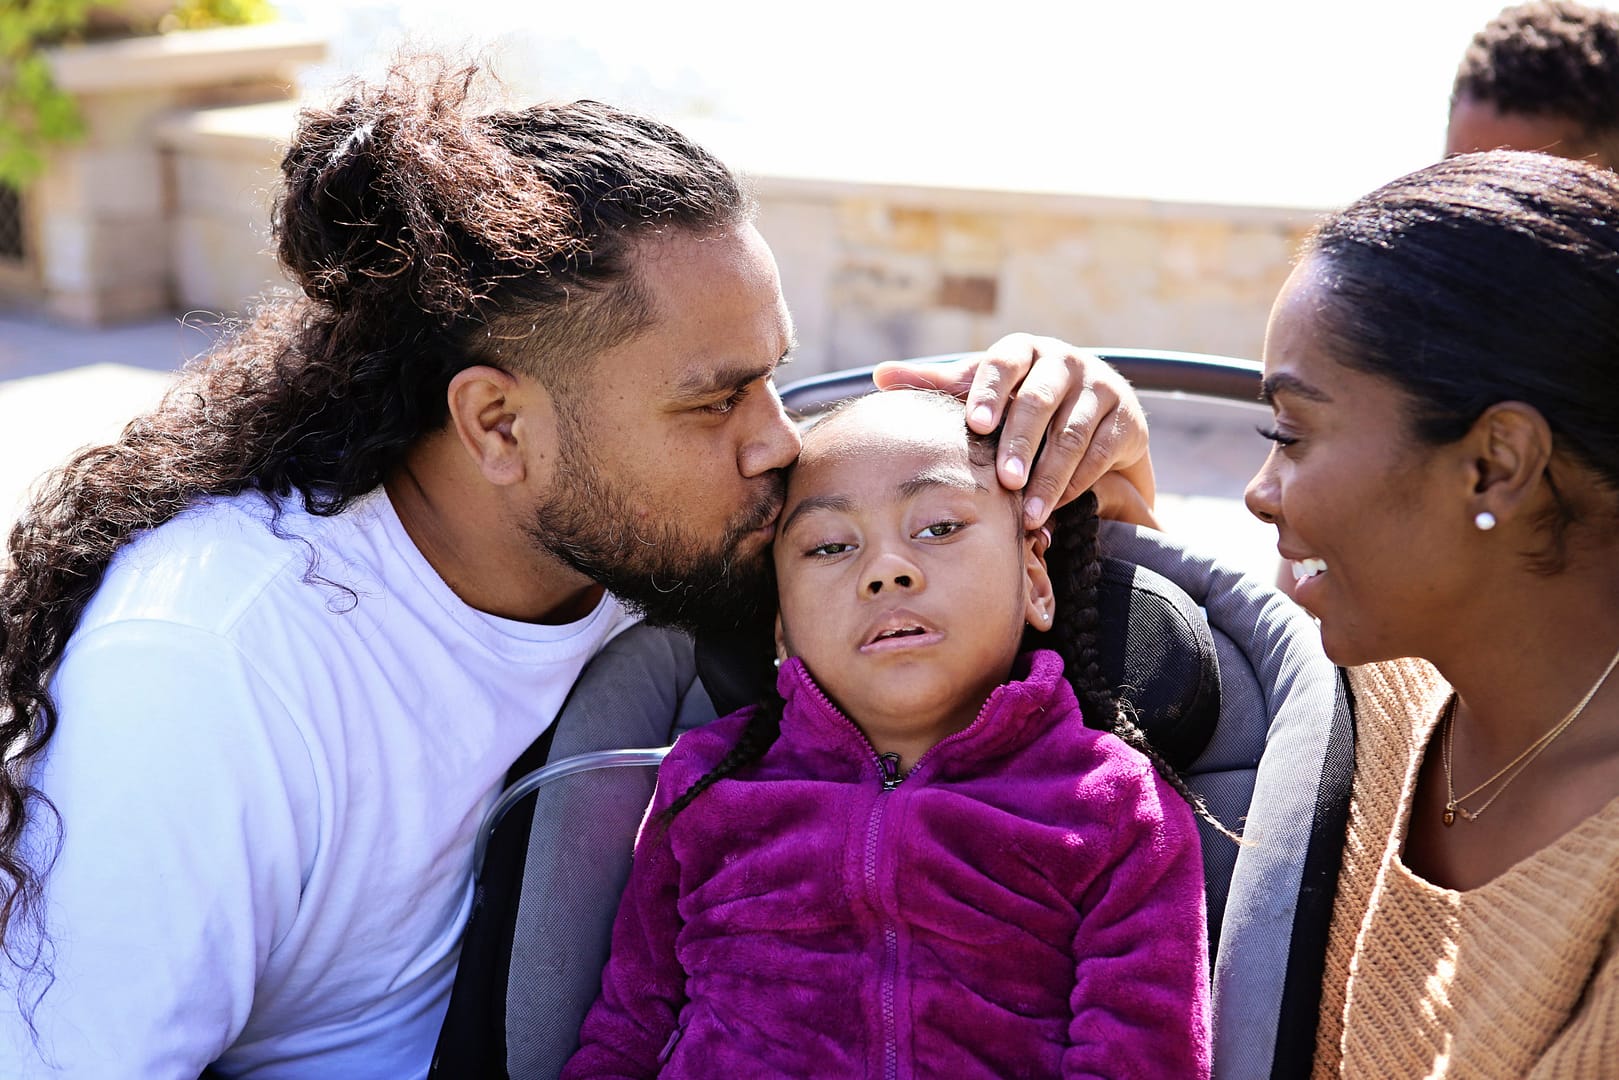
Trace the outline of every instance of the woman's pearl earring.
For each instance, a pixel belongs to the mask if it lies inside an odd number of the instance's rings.
[[[1497,523],[1496,517],[1490,511],[1481,511],[1474,517],[1474,523],[1477,529],[1481,531],[1488,531],[1494,528]]]

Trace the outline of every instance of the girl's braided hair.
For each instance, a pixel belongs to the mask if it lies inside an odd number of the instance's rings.
[[[1187,802],[1194,812],[1216,830],[1234,840],[1238,837],[1212,815],[1204,801],[1157,751],[1134,719],[1134,709],[1110,686],[1098,662],[1101,625],[1098,597],[1102,570],[1098,538],[1099,523],[1096,495],[1090,490],[1052,514],[1052,542],[1045,557],[1056,598],[1054,623],[1048,632],[1025,628],[1024,649],[1049,648],[1062,657],[1065,673],[1076,694],[1086,726],[1111,733],[1147,758],[1161,777]]]

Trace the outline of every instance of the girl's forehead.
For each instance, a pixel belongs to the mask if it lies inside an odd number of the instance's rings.
[[[1003,491],[995,477],[992,455],[973,454],[962,415],[931,406],[921,410],[904,408],[867,409],[831,418],[804,440],[803,451],[789,478],[786,513],[789,517],[800,504],[825,501],[827,506],[875,506],[908,499],[924,490],[946,488],[982,493]],[[974,457],[985,457],[984,463],[975,462]]]
[[[807,432],[794,474],[807,474],[851,464],[882,472],[913,467],[918,458],[969,463],[969,443],[963,417],[932,404],[863,399],[857,404],[828,418]],[[903,396],[897,392],[884,392],[878,399]]]
[[[967,435],[963,405],[936,391],[892,390],[869,393],[832,413],[808,430],[803,441],[807,450],[824,441],[831,441],[842,445],[890,436],[921,441],[966,445]]]

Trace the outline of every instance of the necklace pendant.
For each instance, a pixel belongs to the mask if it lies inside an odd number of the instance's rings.
[[[1447,806],[1442,817],[1442,822],[1444,826],[1449,827],[1454,824],[1456,817],[1455,807]]]

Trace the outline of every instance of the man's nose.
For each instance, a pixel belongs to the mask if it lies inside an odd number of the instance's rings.
[[[759,395],[759,405],[755,417],[755,426],[749,433],[738,454],[738,466],[742,475],[749,478],[785,468],[792,464],[799,454],[801,443],[797,426],[785,411],[773,381],[766,381],[767,394]]]

